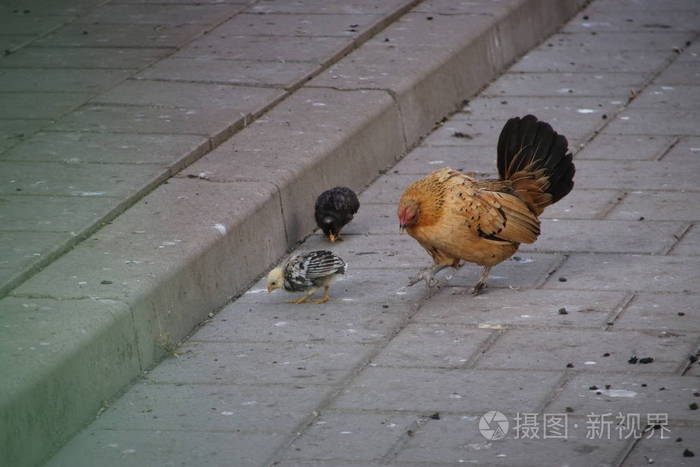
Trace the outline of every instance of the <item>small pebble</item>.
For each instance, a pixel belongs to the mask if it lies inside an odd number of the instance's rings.
[[[568,310],[567,312],[566,308],[563,307],[558,310],[558,314],[562,315],[566,315],[568,314]]]
[[[698,404],[694,402],[690,404],[689,405],[690,410],[697,410],[698,408]]]
[[[638,362],[638,358],[636,356],[632,356],[628,361],[629,364],[636,364]]]
[[[567,278],[565,277],[559,277],[558,280],[560,282],[567,282]]]
[[[640,359],[639,358],[639,363],[642,364],[648,364],[653,362],[655,358],[651,357],[645,357]]]
[[[571,407],[565,407],[565,412],[570,413],[574,412],[574,409]]]
[[[432,419],[436,420],[440,420],[440,416],[439,412],[436,412],[430,415],[431,420]]]
[[[593,385],[589,387],[589,390],[597,390],[598,388],[597,386]]]
[[[678,442],[682,442],[683,439],[680,437],[679,437],[674,441]]]
[[[683,453],[683,457],[693,457],[695,456],[694,452],[686,448]]]
[[[677,312],[678,316],[685,316],[685,313],[683,312],[678,312],[678,314]]]
[[[609,357],[610,355],[611,354],[607,352],[602,355],[604,357]]]
[[[567,363],[566,367],[569,368],[573,368],[574,366],[574,364],[572,363]]]

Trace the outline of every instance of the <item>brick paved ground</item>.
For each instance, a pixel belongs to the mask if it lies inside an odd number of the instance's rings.
[[[697,190],[700,150],[698,5],[693,1],[644,2],[645,8],[635,8],[635,2],[596,0],[558,33],[527,54],[363,193],[360,213],[346,231],[345,241],[332,247],[351,264],[349,273],[332,288],[333,301],[324,305],[288,305],[282,293],[267,294],[261,281],[203,326],[190,340],[112,405],[48,464],[52,466],[107,465],[449,465],[467,463],[495,465],[697,465],[700,452],[700,373],[694,361],[700,339],[698,307],[700,207]],[[545,212],[541,238],[492,270],[488,292],[476,298],[465,292],[478,278],[479,268],[468,265],[458,271],[443,273],[443,287],[431,296],[420,285],[407,289],[407,278],[430,261],[410,237],[399,235],[394,212],[398,197],[408,182],[442,165],[491,175],[495,170],[495,142],[505,118],[532,112],[569,137],[577,166],[576,187],[569,196]],[[511,427],[504,440],[487,440],[478,430],[481,415],[493,410],[505,414]],[[300,246],[300,251],[329,246],[316,234]],[[558,432],[553,413],[566,418],[567,439]]]

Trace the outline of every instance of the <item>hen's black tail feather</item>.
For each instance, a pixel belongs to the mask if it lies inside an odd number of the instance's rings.
[[[548,182],[545,188],[545,192],[551,195],[551,204],[567,195],[573,189],[575,169],[571,154],[568,150],[568,143],[565,137],[556,133],[548,123],[539,121],[533,114],[509,119],[503,128],[499,138],[497,150],[497,165],[500,178],[506,180],[511,179],[517,172],[535,172],[541,169]]]

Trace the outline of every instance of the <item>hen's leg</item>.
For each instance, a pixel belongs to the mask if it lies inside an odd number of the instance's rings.
[[[486,287],[486,281],[491,270],[491,266],[485,266],[478,281],[472,290],[472,295],[478,295],[482,289]]]
[[[300,298],[296,300],[292,300],[286,302],[288,303],[299,304],[309,301],[307,300],[315,293],[317,289],[316,288],[312,288],[308,290],[307,290],[305,294]]]
[[[417,275],[410,278],[408,286],[412,286],[422,280],[426,281],[426,286],[429,288],[436,286],[439,282],[434,277],[438,272],[445,268],[449,266],[445,264],[437,264],[430,268],[426,269],[422,271]]]
[[[318,299],[312,300],[313,302],[321,304],[326,302],[330,300],[329,291],[329,286],[327,285],[325,286],[324,287],[324,293],[322,297]]]

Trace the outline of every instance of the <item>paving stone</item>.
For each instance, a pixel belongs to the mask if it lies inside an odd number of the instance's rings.
[[[347,235],[390,234],[394,234],[399,233],[399,229],[398,218],[396,214],[397,205],[393,204],[379,204],[363,203],[355,215],[352,221],[343,228],[341,232],[343,239]],[[320,236],[322,233],[318,231],[315,233]]]
[[[297,439],[292,443],[285,457],[287,459],[315,459],[319,460],[344,459],[353,461],[366,460],[379,460],[389,452],[391,448],[416,422],[416,416],[397,414],[366,414],[335,412],[324,413]]]
[[[535,287],[547,277],[556,267],[562,259],[559,255],[524,252],[517,252],[514,256],[493,267],[487,285],[494,288],[504,287],[508,288]],[[450,270],[446,273],[441,273],[440,277],[447,280],[447,285],[458,287],[468,286],[467,290],[460,290],[456,293],[463,293],[470,294],[470,290],[479,278],[483,268],[477,265],[467,263],[456,271]]]
[[[663,440],[660,434],[648,438],[644,437],[634,447],[622,465],[628,467],[650,464],[661,467],[689,467],[697,465],[697,459],[693,457],[684,457],[683,453],[687,448],[697,456],[697,448],[700,444],[700,428],[696,426],[692,427],[670,426],[670,433],[665,432]]]
[[[607,9],[606,5],[601,5],[600,10],[592,9],[585,10],[572,20],[561,31],[565,33],[574,32],[622,32],[627,33],[635,31],[659,31],[663,32],[667,31],[672,27],[674,31],[693,31],[697,29],[698,19],[698,12],[690,9],[680,10],[672,8],[661,9],[654,7],[653,2],[646,2],[643,8],[629,8],[616,11]],[[584,19],[584,15],[590,18]]]
[[[674,220],[692,222],[700,220],[700,193],[690,192],[652,192],[632,191],[608,214],[608,219],[637,220],[642,217],[646,220]]]
[[[387,304],[348,304],[340,300],[327,307],[301,306],[286,303],[259,305],[234,302],[225,308],[190,338],[193,342],[214,342],[267,341],[342,342],[373,343],[389,338],[414,308],[409,305],[397,303]]]
[[[247,34],[269,36],[319,36],[330,37],[334,36],[349,37],[357,37],[360,31],[366,30],[382,20],[381,16],[370,14],[343,14],[339,15],[331,14],[318,15],[298,14],[283,14],[269,13],[264,15],[243,13],[235,17],[218,27],[212,34],[237,35]]]
[[[232,34],[224,34],[214,30],[173,55],[173,58],[226,59],[232,59],[270,61],[296,61],[320,63],[324,63],[349,51],[353,41],[352,37],[324,37],[302,36],[286,36],[278,38],[267,36],[244,35],[239,31]]]
[[[566,288],[608,290],[619,290],[675,293],[696,290],[695,285],[700,278],[700,261],[696,258],[687,258],[635,255],[593,254],[575,254],[570,257],[556,273],[569,279],[566,283],[550,280],[544,287],[551,288]]]
[[[546,72],[573,73],[582,72],[586,73],[607,72],[642,73],[653,73],[659,71],[666,65],[672,51],[650,50],[612,50],[606,49],[598,50],[594,53],[573,47],[562,47],[555,50],[537,49],[528,53],[509,70],[513,72]]]
[[[614,190],[603,190],[599,189],[593,190],[582,189],[576,186],[565,198],[546,208],[539,219],[597,219],[609,211],[616,203],[624,197],[623,192]]]
[[[93,105],[86,105],[58,120],[55,125],[51,127],[51,131],[71,132],[127,133],[197,135],[218,135],[226,133],[239,122],[243,121],[243,116],[223,110],[218,112],[210,110],[202,111],[186,108],[157,108],[150,106]]]
[[[217,24],[226,18],[234,15],[245,8],[241,5],[225,3],[213,4],[191,3],[193,4],[103,4],[78,20],[84,24],[102,23],[134,25],[139,24],[168,25],[199,24],[204,25]]]
[[[231,84],[245,84],[278,86],[288,88],[299,82],[316,70],[316,66],[310,63],[282,62],[263,62],[248,60],[231,60],[206,58],[202,59],[194,58],[167,58],[162,60],[140,73],[136,79],[141,79],[204,82],[213,82]]]
[[[247,343],[189,342],[178,348],[178,357],[164,361],[150,372],[149,378],[156,382],[163,383],[261,384],[268,383],[293,384],[338,384],[355,368],[368,358],[372,348],[367,345],[348,343],[288,342],[260,343]]]
[[[249,125],[229,141],[188,168],[183,174],[189,176],[203,174],[212,181],[240,180],[256,180],[273,184],[280,190],[288,243],[290,247],[310,233],[316,226],[312,213],[314,203],[321,192],[334,186],[345,185],[359,191],[363,184],[371,180],[406,150],[397,108],[389,94],[382,91],[341,91],[329,89],[309,89],[303,88],[266,113],[264,118]],[[230,164],[233,157],[238,165]]]
[[[508,7],[492,2],[457,0],[427,0],[414,7],[413,11],[425,13],[435,13],[449,15],[462,15],[471,14],[494,15],[502,14]]]
[[[161,185],[119,217],[119,221],[105,226],[100,231],[21,285],[12,293],[67,298],[91,296],[115,298],[130,304],[138,332],[144,366],[148,366],[163,353],[163,348],[174,345],[187,335],[212,312],[216,311],[251,280],[246,270],[266,270],[285,250],[285,233],[279,217],[269,215],[279,210],[279,200],[273,187],[258,182],[212,183],[200,180],[171,179],[168,184]],[[164,305],[157,307],[143,297],[155,297]],[[265,239],[253,241],[261,230],[267,233]],[[197,295],[188,292],[195,287],[203,292]],[[161,279],[164,275],[170,279],[165,283]],[[246,244],[246,249],[239,248],[238,244]],[[237,235],[224,235],[234,230]]]
[[[624,312],[616,319],[614,325],[616,329],[651,329],[660,331],[669,330],[677,330],[685,332],[695,332],[700,331],[700,324],[693,319],[697,307],[693,302],[693,296],[675,295],[655,295],[642,293],[637,295],[625,308]]]
[[[579,53],[584,54],[605,49],[611,51],[622,50],[626,51],[635,50],[649,51],[653,50],[669,52],[675,48],[682,49],[686,42],[693,39],[693,32],[675,30],[671,31],[655,31],[651,29],[644,31],[599,31],[592,35],[590,31],[578,32],[570,32],[554,35],[547,39],[544,44],[535,50],[541,50],[546,47],[548,51],[555,52],[559,49],[573,50],[575,55]]]
[[[464,173],[472,173],[481,178],[497,176],[495,149],[491,146],[420,146],[413,150],[391,169],[390,173],[405,175],[424,175],[444,167],[450,167]],[[459,131],[454,128],[454,132]]]
[[[686,61],[681,61],[680,59],[674,62],[659,75],[655,78],[654,83],[661,85],[673,85],[686,84],[691,85],[700,81],[700,68],[696,62]]]
[[[630,109],[648,108],[659,109],[667,108],[672,110],[681,109],[700,109],[700,86],[686,85],[657,85],[655,84],[648,87],[629,104]]]
[[[24,142],[1,154],[0,160],[31,162],[61,162],[67,164],[100,163],[109,164],[158,164],[162,166],[175,165],[185,157],[195,157],[202,154],[208,147],[209,141],[202,136],[184,135],[159,135],[94,133],[58,132],[39,132],[29,138],[25,138]]]
[[[534,411],[543,403],[546,396],[558,382],[560,375],[554,372],[528,371],[500,371],[453,369],[417,369],[374,367],[368,367],[350,384],[332,404],[335,409],[387,410],[429,413],[447,411],[455,411],[481,415],[488,410],[499,410],[503,412]]]
[[[693,351],[698,334],[669,335],[659,336],[655,331],[650,333],[630,331],[622,332],[612,332],[600,330],[567,330],[559,329],[552,331],[524,330],[509,330],[499,338],[477,362],[477,368],[557,370],[564,369],[571,363],[575,369],[583,370],[604,371],[651,372],[673,374],[686,359],[689,352]],[[655,360],[649,364],[633,365],[627,362],[633,355],[640,358],[651,357]],[[604,357],[604,353],[609,353],[609,357]]]
[[[697,424],[700,419],[700,411],[689,410],[689,404],[699,399],[692,394],[700,389],[700,382],[697,378],[665,375],[593,374],[582,374],[574,377],[566,385],[558,397],[546,408],[545,412],[563,412],[566,406],[573,408],[575,414],[602,414],[607,413],[642,414],[642,420],[646,419],[646,414],[664,414],[668,416],[668,424],[673,425],[681,421],[686,421]],[[604,389],[606,385],[610,385],[610,390],[590,390],[591,385]],[[672,432],[668,435],[673,436]]]
[[[683,137],[678,140],[677,144],[672,147],[664,157],[664,161],[679,163],[684,163],[691,162],[697,159],[700,152],[700,138],[696,137]]]
[[[154,184],[165,175],[164,168],[157,166],[147,166],[143,165],[136,171],[130,166],[110,164],[95,165],[40,162],[26,163],[22,162],[0,161],[0,195],[18,194],[27,195],[48,195],[98,197],[106,196],[111,197],[126,197]]]
[[[700,117],[700,111],[692,109],[669,110],[663,109],[654,110],[652,118],[648,109],[638,109],[627,109],[620,113],[610,124],[605,131],[609,133],[644,135],[696,135],[700,136],[700,130],[697,126],[696,123]]]
[[[69,465],[77,467],[86,467],[94,465],[94,459],[99,458],[102,465],[106,467],[117,467],[127,464],[138,465],[207,465],[213,467],[222,467],[229,466],[233,463],[238,466],[258,466],[263,464],[285,440],[282,434],[196,431],[174,431],[92,430],[88,429],[82,432],[68,443],[69,444],[47,463],[47,467],[56,467]]]
[[[104,397],[111,397],[117,389],[126,385],[141,368],[138,351],[134,343],[134,327],[126,306],[116,301],[91,300],[63,301],[28,298],[4,297],[0,302],[3,317],[0,326],[0,365],[12,372],[13,378],[4,378],[0,383],[0,439],[5,447],[3,455],[6,459],[26,459],[33,462],[40,462],[47,444],[67,442],[66,435],[82,428],[84,421],[94,416],[102,405]],[[21,440],[12,439],[18,433],[26,434]],[[71,397],[79,398],[80,404],[72,404]],[[55,429],[67,434],[56,436]],[[35,384],[39,377],[45,384]]]
[[[228,386],[224,385],[152,384],[146,380],[138,383],[100,414],[93,426],[94,429],[129,430],[235,431],[242,432],[260,431],[285,434],[291,431],[307,417],[311,416],[319,401],[328,396],[329,389],[323,386],[277,385],[262,386],[244,385]],[[222,363],[230,357],[221,357]]]
[[[643,222],[635,221],[577,220],[569,219],[560,221],[556,219],[543,219],[541,223],[541,234],[535,243],[520,245],[520,252],[537,251],[541,252],[556,251],[564,252],[637,253],[663,254],[667,251],[676,243],[677,239],[686,228],[688,224],[677,222]],[[580,235],[586,231],[589,235]]]
[[[478,98],[471,101],[466,109],[468,113],[454,115],[456,120],[464,118],[468,120],[475,119],[496,119],[501,122],[499,130],[492,137],[495,145],[501,128],[510,117],[533,114],[553,127],[555,131],[567,137],[570,147],[574,148],[577,140],[585,139],[606,122],[602,115],[610,116],[622,106],[623,101],[601,97],[553,97],[549,100],[535,97],[510,97]]]
[[[454,295],[450,289],[443,289],[433,296],[412,319],[416,322],[458,324],[481,327],[486,329],[502,327],[538,326],[577,327],[601,327],[607,322],[607,318],[622,302],[625,294],[594,291],[561,291],[529,289],[518,291],[507,289],[494,289],[485,294],[474,297],[467,295]],[[559,313],[562,308],[567,314]]]
[[[333,251],[345,260],[351,268],[369,269],[374,268],[388,268],[397,269],[404,268],[429,267],[433,264],[431,258],[426,254],[424,249],[411,236],[397,233],[392,235],[354,236],[345,237],[343,241],[336,243],[332,246]],[[326,249],[331,248],[331,245],[326,238],[319,235],[308,238],[305,242],[304,247],[309,250]]]
[[[683,236],[679,242],[674,247],[669,254],[681,256],[696,256],[700,254],[700,227],[695,223]]]
[[[0,118],[5,119],[37,119],[42,120],[51,119],[55,119],[75,109],[88,100],[91,94],[83,93],[13,92],[0,92]]]
[[[342,14],[348,15],[357,14],[384,14],[393,11],[397,8],[409,3],[407,0],[390,0],[379,3],[372,0],[357,0],[349,4],[342,2],[329,2],[326,0],[299,0],[283,2],[275,0],[262,0],[251,7],[250,11],[256,13],[287,13]]]
[[[182,46],[205,30],[205,26],[196,24],[163,25],[141,24],[73,24],[67,25],[48,35],[34,42],[32,45],[54,47],[107,47],[111,48],[134,47],[152,48],[159,47],[178,47]]]
[[[20,143],[37,131],[51,124],[52,120],[40,120],[26,119],[22,120],[13,118],[12,120],[0,120],[0,153],[4,150]]]
[[[0,50],[3,50],[3,55],[1,62],[3,62],[8,56],[4,51],[8,51],[11,53],[13,53],[20,48],[31,42],[35,37],[34,35],[29,35],[17,34],[15,35],[0,35]]]
[[[700,157],[695,160],[686,162],[682,165],[670,160],[648,161],[583,160],[576,162],[576,174],[575,179],[577,186],[592,189],[606,188],[611,189],[640,190],[648,189],[657,190],[693,190],[698,187],[694,175],[700,171]]]
[[[90,70],[86,69],[80,70],[43,70],[39,73],[32,69],[23,69],[5,69],[0,72],[0,88],[5,92],[76,92],[93,94],[104,91],[127,78],[130,74],[130,70]]]
[[[148,104],[162,106],[174,106],[180,108],[187,108],[192,111],[199,110],[199,113],[216,113],[222,111],[232,114],[230,120],[234,121],[244,115],[260,111],[282,95],[281,90],[200,83],[188,83],[136,80],[130,80],[97,97],[93,102],[106,104],[141,105]]]
[[[484,95],[491,97],[510,96],[539,96],[543,97],[568,95],[573,96],[593,96],[626,98],[631,91],[639,91],[649,77],[642,73],[506,73],[484,90]]]
[[[173,49],[161,48],[123,48],[55,47],[34,47],[28,46],[13,54],[3,57],[0,61],[0,69],[7,68],[40,68],[85,69],[140,69],[162,57],[172,53]]]
[[[676,139],[672,137],[666,136],[628,135],[620,135],[603,133],[598,135],[585,146],[581,151],[576,154],[576,161],[584,159],[625,160],[658,160],[672,145]]]
[[[543,439],[541,416],[537,419],[540,423],[539,439],[529,439],[515,438],[515,418],[508,418],[511,431],[505,439],[490,441],[479,430],[479,416],[441,415],[440,420],[430,420],[411,437],[398,453],[396,460],[398,462],[444,465],[472,464],[489,465],[527,466],[551,462],[552,459],[566,459],[565,465],[585,467],[593,465],[604,466],[612,465],[612,460],[621,455],[627,443],[618,440],[596,439],[585,439],[585,432],[573,428],[574,422],[569,419],[566,439]],[[493,409],[498,409],[497,402]]]
[[[407,287],[409,277],[413,275],[412,271],[404,268],[405,274],[397,275],[394,270],[384,269],[358,269],[351,266],[345,274],[335,279],[330,289],[331,298],[340,302],[364,304],[371,303],[389,304],[391,306],[396,303],[414,304],[424,296],[425,292],[424,287]],[[271,294],[262,294],[266,289],[266,282],[264,278],[259,281],[245,294],[238,299],[241,303],[255,303],[260,305],[277,304],[290,300],[300,298],[300,294],[290,294],[281,290]],[[312,303],[304,306],[317,306]]]
[[[432,323],[428,324],[410,324],[401,330],[372,362],[377,366],[408,367],[456,368],[465,367],[476,351],[492,336],[493,330],[472,329],[450,325]]]
[[[0,267],[17,269],[21,270],[40,259],[47,256],[56,249],[56,245],[64,244],[72,238],[71,233],[35,232],[4,232],[0,231]]]
[[[0,224],[3,231],[74,232],[79,232],[92,225],[106,213],[118,206],[120,200],[104,197],[72,197],[42,196],[41,201],[38,206],[34,197],[2,195],[0,199]]]
[[[64,1],[40,0],[5,0],[2,6],[6,11],[10,11],[22,9],[23,14],[25,9],[29,10],[29,14],[37,14],[39,11],[42,15],[53,16],[75,16],[101,3],[100,0],[86,0]]]
[[[399,199],[404,191],[408,186],[423,177],[419,175],[399,175],[389,174],[378,179],[364,191],[359,196],[361,205],[372,202],[377,203],[386,203],[398,206]]]
[[[23,10],[11,10],[13,11],[0,13],[0,28],[4,34],[30,34],[39,36],[58,28],[73,19],[69,17],[49,16],[39,16],[35,14],[25,14]]]
[[[495,164],[498,137],[508,117],[500,118],[493,120],[479,120],[490,117],[472,113],[468,109],[467,113],[457,113],[451,119],[427,136],[423,142],[423,146],[432,147],[451,146],[473,148],[479,155],[480,162],[484,164],[490,162]]]

